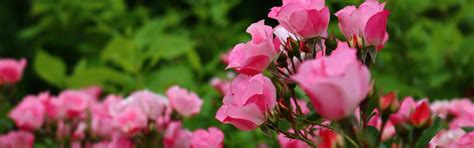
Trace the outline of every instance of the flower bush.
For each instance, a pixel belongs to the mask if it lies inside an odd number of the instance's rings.
[[[121,148],[136,147],[202,148],[206,147],[274,147],[278,146],[291,148],[312,147],[474,147],[474,104],[470,98],[443,100],[418,99],[421,93],[414,93],[414,98],[407,94],[407,87],[386,87],[396,83],[384,84],[388,78],[380,72],[380,65],[389,68],[400,66],[387,64],[387,55],[414,56],[403,52],[395,53],[396,47],[411,46],[412,34],[403,34],[403,25],[393,26],[408,17],[401,18],[396,6],[410,7],[401,2],[380,2],[376,0],[367,0],[361,4],[344,6],[344,2],[331,5],[324,0],[283,0],[281,5],[268,10],[267,18],[251,23],[245,21],[229,25],[227,20],[218,14],[230,13],[237,1],[205,0],[198,2],[176,2],[178,6],[191,5],[190,12],[181,14],[168,10],[166,15],[149,21],[149,12],[139,4],[127,4],[131,9],[125,10],[121,2],[99,2],[92,6],[87,3],[64,2],[57,7],[36,1],[32,9],[40,22],[37,28],[27,28],[18,38],[28,39],[46,32],[45,39],[35,43],[44,48],[57,48],[65,45],[49,42],[48,35],[64,37],[64,42],[71,37],[54,33],[56,28],[73,30],[94,24],[96,28],[78,34],[93,41],[80,44],[77,51],[89,57],[56,57],[47,50],[36,51],[33,61],[28,58],[0,58],[0,104],[3,108],[0,112],[0,147],[117,147]],[[242,37],[224,33],[238,30],[242,24],[250,24],[246,31],[250,39],[236,45],[228,52],[217,56],[193,48],[210,50],[203,46],[221,45],[223,40],[234,44]],[[30,78],[30,68],[48,85],[39,87],[35,91],[15,92],[17,88],[36,86]],[[450,76],[434,77],[434,82],[422,89],[429,89],[445,83]],[[456,63],[448,58],[448,62],[461,67],[469,64],[470,59],[462,58],[462,62]],[[90,12],[77,16],[70,24],[68,16],[76,16],[78,12]],[[64,10],[58,18],[46,14]],[[58,26],[49,28],[44,25],[53,22],[61,22]],[[422,26],[414,29],[414,33],[428,30]],[[130,18],[129,23],[122,23],[119,18]],[[104,12],[100,11],[104,6],[112,6]],[[103,47],[99,54],[91,50]],[[26,67],[27,59],[33,63],[31,67]],[[179,22],[199,25],[189,27]],[[226,66],[218,67],[219,61]],[[465,29],[462,23],[458,27]],[[214,39],[207,43],[209,37]],[[413,74],[407,70],[406,75]]]

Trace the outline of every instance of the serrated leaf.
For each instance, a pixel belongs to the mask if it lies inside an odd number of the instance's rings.
[[[417,148],[422,148],[426,147],[432,138],[441,130],[442,126],[442,121],[440,117],[436,117],[432,124],[429,128],[424,131],[423,132],[421,136],[418,140],[415,146]]]
[[[34,61],[34,69],[37,75],[39,75],[42,79],[51,84],[61,88],[64,87],[65,83],[66,73],[66,66],[63,61],[59,58],[55,56],[51,55],[46,52],[39,50],[36,54]]]

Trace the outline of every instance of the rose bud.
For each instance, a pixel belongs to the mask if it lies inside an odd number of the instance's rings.
[[[387,111],[391,113],[392,113],[398,110],[399,106],[399,103],[395,92],[391,92],[387,94],[381,97],[380,96],[379,104],[379,108],[382,112],[386,112]]]
[[[430,124],[431,122],[431,110],[427,102],[423,102],[419,105],[416,108],[413,112],[412,111],[409,117],[409,120],[412,125],[416,127],[422,127]]]

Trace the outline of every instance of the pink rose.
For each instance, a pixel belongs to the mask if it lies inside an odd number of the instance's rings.
[[[213,127],[211,127],[207,129],[209,130],[200,129],[196,130],[193,134],[192,138],[191,139],[191,147],[196,148],[222,148],[223,146],[224,135],[222,131],[217,128]]]
[[[15,61],[17,60],[6,58],[8,59],[0,59],[0,84],[4,83],[9,84],[14,84],[18,82],[21,78],[23,73],[23,71],[27,63],[26,59],[22,59],[18,61]]]
[[[0,147],[3,148],[32,148],[34,143],[34,136],[32,133],[23,131],[12,131],[8,133],[8,134],[0,136]]]
[[[117,128],[118,127],[124,134],[132,136],[138,133],[144,129],[147,128],[147,118],[145,114],[143,113],[141,109],[135,106],[127,106],[123,111],[118,114],[114,116],[114,122]]]
[[[309,97],[316,111],[325,118],[332,120],[338,120],[353,114],[360,102],[363,101],[368,93],[370,85],[370,74],[367,67],[357,60],[355,49],[346,49],[339,47],[329,56],[317,58],[316,60],[308,60],[301,64],[297,73],[292,78],[299,84]]]
[[[133,141],[126,137],[121,135],[115,134],[116,135],[112,136],[112,140],[106,140],[96,143],[95,142],[92,146],[92,148],[133,148],[135,147],[135,143],[134,145]]]
[[[280,7],[273,7],[268,15],[268,17],[275,19],[287,30],[303,38],[312,38],[320,36],[326,33],[328,26],[330,17],[330,13],[328,8],[324,4],[324,0],[283,0],[283,5]]]
[[[184,129],[181,128],[181,122],[171,122],[167,128],[164,134],[163,143],[165,148],[189,148],[191,144],[191,139],[193,135],[191,131]]]
[[[280,145],[281,148],[310,148],[310,146],[306,143],[303,141],[296,139],[292,139],[288,138],[284,135],[282,134],[278,134],[278,141]]]
[[[217,112],[216,119],[224,123],[229,123],[242,130],[252,130],[256,128],[265,122],[265,117],[266,113],[270,111],[276,104],[276,90],[270,79],[261,74],[251,76],[240,74],[232,81],[230,89],[230,93],[225,96],[223,100],[223,104]]]
[[[25,130],[32,131],[41,127],[43,124],[45,117],[45,107],[43,103],[40,99],[35,96],[29,95],[31,96],[26,96],[17,107],[16,107],[10,112],[9,117],[13,119],[18,127],[21,129]]]
[[[411,113],[415,110],[417,106],[421,105],[423,102],[427,102],[427,100],[425,99],[415,102],[413,98],[410,95],[409,97],[405,97],[405,98],[402,102],[398,111],[390,116],[390,118],[391,122],[395,125],[398,125],[399,123],[406,122],[408,121]]]
[[[386,28],[388,16],[390,12],[388,10],[384,10],[385,3],[373,2],[365,2],[357,8],[354,6],[348,6],[339,11],[335,13],[339,20],[339,27],[349,42],[353,47],[357,45],[360,46],[364,45],[367,46],[375,46],[379,50],[383,47],[385,43],[388,39],[388,33],[386,32]]]
[[[265,70],[267,66],[271,63],[273,58],[276,56],[277,52],[274,47],[273,42],[272,27],[265,25],[263,20],[253,24],[247,28],[247,32],[251,34],[252,40],[246,43],[242,43],[238,44],[234,47],[230,53],[229,58],[229,63],[226,69],[233,68],[239,73],[250,75],[254,75],[260,73]]]
[[[59,94],[57,102],[58,104],[60,114],[65,116],[66,118],[70,119],[78,117],[83,117],[85,114],[84,110],[85,111],[88,107],[92,99],[90,95],[81,91],[71,90],[65,90]]]
[[[447,147],[454,148],[470,148],[474,147],[474,132],[469,132],[471,133],[468,133],[464,135],[457,141],[453,143],[452,143]]]
[[[114,119],[112,113],[111,115],[112,106],[118,104],[121,100],[123,98],[116,96],[112,95],[108,95],[103,102],[92,105],[91,110],[91,120],[90,127],[92,132],[95,136],[104,137],[110,137],[115,131],[115,130],[114,126],[111,126],[110,123],[113,123]]]
[[[224,95],[228,93],[229,92],[230,82],[229,80],[226,80],[218,78],[212,78],[210,82],[211,84],[214,88],[215,89],[222,95]]]
[[[172,86],[167,90],[166,94],[168,97],[170,101],[171,107],[175,110],[181,115],[187,117],[194,115],[200,112],[203,101],[196,94],[178,86]]]
[[[446,147],[455,142],[459,140],[466,132],[463,130],[459,128],[452,128],[454,129],[442,130],[436,134],[436,136],[430,141],[430,145],[434,147],[438,146],[442,147]]]
[[[319,134],[320,142],[318,143],[318,147],[321,148],[333,148],[342,147],[343,145],[344,140],[342,136],[335,132],[329,129],[322,129]]]
[[[99,86],[89,86],[91,87],[83,88],[79,91],[81,91],[89,95],[90,95],[93,100],[97,100],[99,99],[102,92],[102,88]]]
[[[165,116],[169,116],[171,113],[171,108],[168,101],[164,96],[157,94],[147,90],[143,90],[141,91],[137,91],[130,95],[128,99],[133,99],[129,101],[136,103],[134,104],[138,106],[138,107],[142,109],[143,113],[145,113],[149,119],[154,120],[156,120]]]

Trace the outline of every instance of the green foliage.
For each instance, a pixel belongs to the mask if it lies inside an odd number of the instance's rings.
[[[43,51],[39,50],[35,56],[34,65],[35,72],[43,79],[49,83],[50,83],[58,87],[64,87],[65,85],[66,73],[66,66],[63,61],[59,58],[49,54]]]
[[[428,144],[433,137],[442,129],[442,120],[440,117],[436,117],[431,126],[424,131],[423,132],[416,143],[415,147],[417,148],[421,148],[429,146],[428,145]]]

